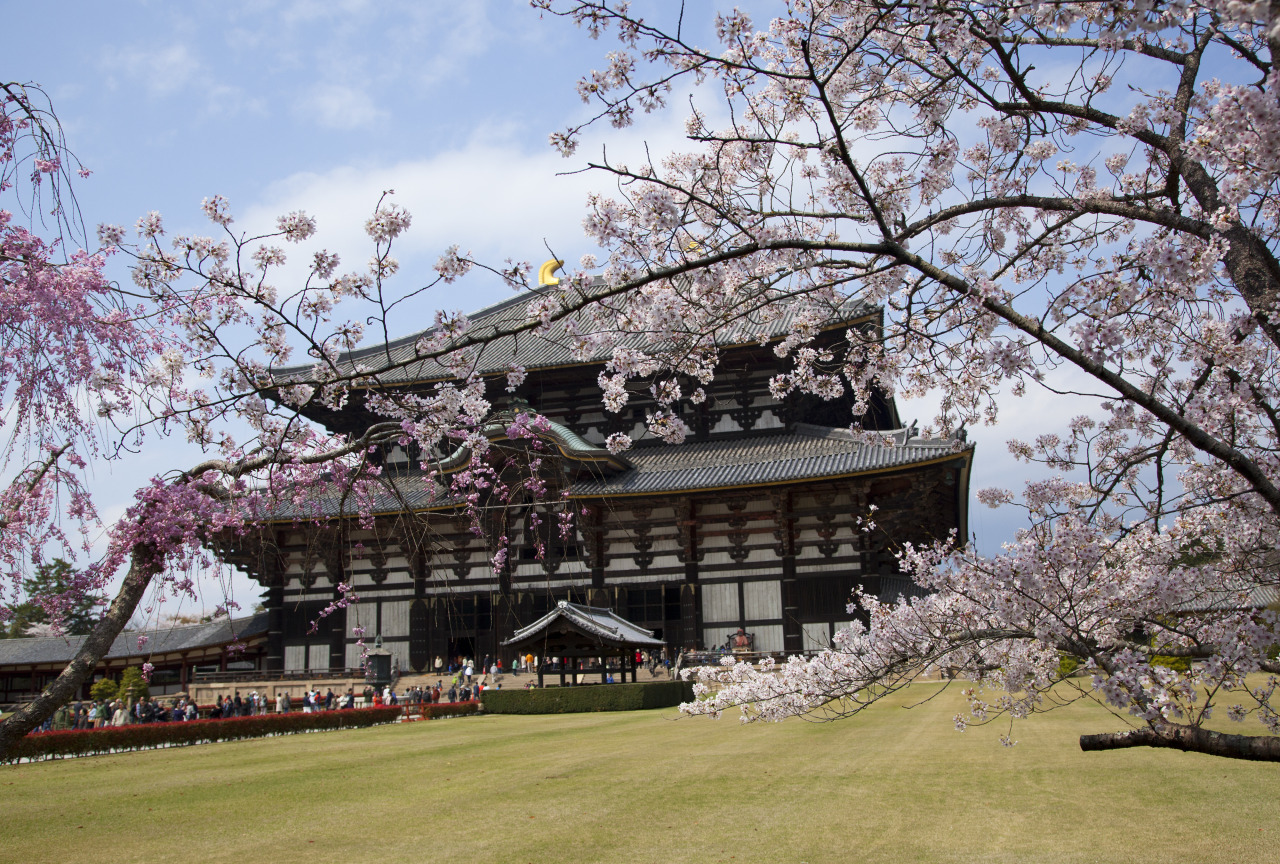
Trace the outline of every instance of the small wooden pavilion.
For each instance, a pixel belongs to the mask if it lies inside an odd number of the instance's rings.
[[[528,626],[519,630],[501,645],[522,652],[531,650],[538,655],[538,686],[542,687],[550,658],[558,661],[561,687],[565,685],[569,665],[588,658],[600,660],[601,683],[607,683],[606,657],[620,657],[623,683],[629,670],[632,683],[636,682],[635,651],[660,651],[666,644],[649,631],[622,618],[608,608],[586,606],[562,600],[548,613]]]

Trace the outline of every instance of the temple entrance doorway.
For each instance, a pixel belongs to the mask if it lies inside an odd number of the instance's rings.
[[[468,658],[479,664],[484,658],[477,658],[475,652],[475,637],[466,636],[450,638],[448,651],[449,663],[457,664],[464,663]]]

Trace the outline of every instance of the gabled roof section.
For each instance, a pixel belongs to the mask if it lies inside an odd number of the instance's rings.
[[[1276,584],[1251,585],[1242,582],[1235,590],[1220,587],[1206,590],[1197,597],[1185,600],[1179,604],[1179,611],[1190,612],[1260,609],[1266,608],[1280,611],[1280,585]]]
[[[638,446],[626,454],[633,470],[597,480],[582,480],[569,487],[573,497],[632,495],[724,489],[806,481],[879,472],[959,458],[967,461],[972,455],[973,445],[950,438],[930,439],[911,437],[909,430],[867,434],[870,441],[857,439],[848,430],[796,424],[795,432],[670,446]]]
[[[540,335],[531,331],[510,335],[498,335],[530,322],[528,304],[550,292],[560,291],[570,295],[574,289],[564,286],[535,288],[467,315],[470,325],[467,337],[485,339],[485,344],[469,349],[477,352],[475,371],[483,375],[503,373],[513,363],[532,370],[601,363],[610,358],[612,352],[601,352],[589,357],[578,357],[570,344],[564,322],[554,325],[550,333]],[[362,367],[386,386],[454,379],[455,375],[433,359],[415,360],[418,342],[437,334],[438,328],[432,327],[378,346],[343,353],[337,362],[350,374]],[[749,313],[739,322],[720,334],[717,344],[724,348],[785,336],[800,313],[803,304],[796,303],[774,318]],[[844,327],[879,315],[877,308],[858,299],[850,299],[831,315],[830,327]],[[655,347],[654,335],[645,331],[629,331],[621,336],[621,346],[644,351]],[[312,364],[280,368],[272,373],[279,384],[308,377]],[[604,293],[606,286],[598,278],[587,292]],[[567,320],[584,320],[580,312]]]
[[[520,646],[537,642],[550,634],[563,632],[567,628],[598,640],[601,645],[616,648],[662,648],[666,643],[653,637],[653,632],[640,627],[620,617],[608,608],[587,606],[560,600],[556,607],[537,621],[515,632],[512,638],[503,642],[503,646]]]
[[[235,619],[224,618],[200,624],[142,631],[123,631],[114,641],[103,659],[107,660],[137,658],[141,661],[150,656],[215,647],[241,641],[267,633],[268,616],[266,611]],[[0,640],[0,666],[66,663],[74,656],[87,636],[51,636]],[[144,644],[139,646],[139,636],[146,636]]]
[[[607,449],[591,443],[566,426],[547,417],[529,413],[541,427],[538,436],[545,446],[553,447],[562,460],[572,463],[588,463],[601,472],[606,474],[631,468],[630,463],[624,458],[610,453]],[[498,412],[483,428],[483,432],[490,441],[496,443],[512,440],[510,431],[521,410]],[[445,474],[457,471],[469,463],[471,456],[470,448],[463,444],[444,459],[434,463],[432,467],[439,473]]]
[[[398,470],[390,468],[374,481],[370,507],[371,514],[380,514],[453,507],[459,503],[448,491],[447,476],[470,465],[472,449],[464,444],[443,458],[430,462],[427,470]],[[543,454],[555,455],[559,466],[568,473],[600,478],[632,469],[628,460],[586,440],[564,425],[544,417],[538,417],[538,423],[544,425],[538,436],[544,447]],[[363,503],[337,492],[310,496],[302,506],[285,505],[269,517],[274,520],[313,519],[355,514]],[[484,435],[495,445],[513,441],[509,430],[519,411],[502,411],[482,427]]]

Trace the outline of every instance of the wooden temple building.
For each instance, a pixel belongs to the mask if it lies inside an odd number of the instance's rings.
[[[156,696],[187,692],[198,676],[222,673],[250,674],[265,667],[268,613],[259,612],[239,618],[224,618],[196,624],[155,627],[147,630],[126,630],[118,636],[97,666],[91,680],[84,684],[77,698],[88,698],[92,682],[107,676],[118,681],[124,669],[150,663],[154,666],[149,686],[151,694]],[[69,635],[0,639],[0,707],[29,701],[58,676],[79,650],[87,636]]]
[[[620,676],[618,683],[625,683],[628,672],[632,683],[636,683],[636,652],[652,652],[665,650],[665,643],[655,638],[653,633],[623,619],[610,609],[590,607],[562,600],[543,617],[521,629],[501,644],[501,648],[514,650],[518,654],[543,658],[556,658],[561,687],[565,685],[570,666],[585,661],[594,661],[601,677],[601,683],[608,683],[608,661],[611,657],[617,663]],[[538,687],[543,686],[548,663],[537,663]]]
[[[653,634],[668,652],[715,649],[744,628],[755,651],[791,654],[828,646],[834,631],[855,617],[846,608],[855,587],[886,600],[918,591],[897,569],[894,552],[903,545],[966,534],[968,482],[973,449],[964,439],[923,439],[902,426],[893,400],[878,396],[858,418],[848,397],[827,402],[811,396],[778,400],[770,394],[769,378],[788,369],[772,350],[792,322],[784,315],[719,348],[720,365],[702,404],[681,403],[682,418],[693,432],[683,445],[646,441],[645,416],[656,406],[648,391],[635,392],[620,413],[605,412],[597,379],[607,358],[581,360],[560,341],[527,334],[494,338],[474,360],[500,413],[490,429],[491,458],[528,458],[528,443],[508,440],[502,429],[518,410],[546,417],[541,472],[549,486],[545,501],[568,502],[574,519],[567,533],[559,532],[555,506],[536,502],[486,511],[483,537],[447,490],[448,473],[466,464],[467,452],[422,454],[398,447],[380,454],[383,471],[372,524],[359,522],[341,500],[315,501],[305,512],[282,512],[222,551],[266,589],[267,627],[265,669],[321,671],[359,666],[358,626],[369,641],[378,633],[401,673],[433,672],[457,657],[501,659],[507,669],[518,651],[508,640],[565,602],[609,609]],[[377,418],[353,397],[341,411],[309,404],[302,412],[337,433],[360,433]],[[381,377],[381,386],[425,391],[453,374],[433,361],[420,360]],[[470,315],[472,333],[496,330],[524,320],[527,293]],[[815,344],[838,341],[850,327],[879,328],[879,310],[858,306],[833,316]],[[344,357],[343,362],[376,367],[381,360],[411,358],[422,332]],[[354,585],[361,602],[321,619],[340,581]],[[615,457],[602,446],[612,432],[628,433],[638,444]],[[523,383],[509,395],[503,372],[515,361],[527,371]],[[495,569],[493,537],[511,542],[506,560]],[[879,434],[870,442],[849,432],[854,423]]]

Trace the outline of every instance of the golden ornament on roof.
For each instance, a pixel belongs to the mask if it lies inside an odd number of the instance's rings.
[[[563,266],[563,260],[557,259],[552,259],[545,262],[541,267],[539,273],[539,283],[539,287],[559,285],[560,280],[552,275],[554,272]]]

